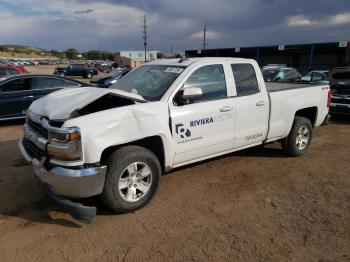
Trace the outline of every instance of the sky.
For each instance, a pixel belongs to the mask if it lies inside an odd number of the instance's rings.
[[[128,50],[143,50],[142,32],[143,14],[147,16],[149,50],[154,50],[169,53],[172,45],[175,52],[193,49],[200,49],[202,45],[203,27],[207,24],[207,49],[219,48],[290,44],[320,42],[328,42],[350,40],[350,0],[170,0],[109,0],[103,1],[81,0],[0,0],[0,44],[20,44],[48,49],[65,50],[69,48],[75,48],[80,51],[95,50],[119,51]]]

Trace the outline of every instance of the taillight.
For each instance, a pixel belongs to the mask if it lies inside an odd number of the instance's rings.
[[[327,107],[329,108],[331,103],[331,99],[332,93],[331,89],[329,89],[328,94]]]

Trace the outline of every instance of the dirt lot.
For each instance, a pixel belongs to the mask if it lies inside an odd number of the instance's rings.
[[[315,130],[313,142],[308,153],[301,158],[289,158],[282,154],[277,143],[261,148],[254,148],[176,170],[162,177],[159,189],[154,199],[144,208],[132,214],[112,215],[98,199],[93,199],[100,211],[92,225],[81,224],[73,219],[42,192],[28,167],[21,157],[16,143],[22,134],[22,122],[4,123],[0,125],[0,190],[1,194],[0,211],[0,261],[151,261],[309,261],[350,261],[350,118],[337,118],[329,125]],[[32,73],[52,73],[55,66],[37,66],[28,68]]]
[[[32,176],[29,168],[22,159],[17,147],[17,140],[22,135],[21,123],[5,123],[0,126],[0,190],[1,194],[0,211],[0,261],[148,261],[285,261],[350,261],[350,165],[349,161],[350,119],[339,119],[329,125],[315,130],[313,142],[308,153],[301,158],[289,158],[282,154],[277,144],[271,144],[264,148],[255,148],[177,170],[162,177],[159,190],[151,203],[144,208],[132,214],[114,215],[108,212],[97,199],[96,203],[100,211],[92,225],[81,224],[74,220],[43,193]]]

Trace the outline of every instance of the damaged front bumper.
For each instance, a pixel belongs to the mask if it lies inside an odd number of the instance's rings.
[[[103,190],[106,173],[106,166],[86,168],[80,168],[76,169],[72,168],[67,168],[59,166],[55,166],[49,169],[44,166],[45,158],[40,161],[36,158],[31,157],[27,152],[23,143],[23,138],[19,142],[19,147],[23,156],[30,165],[35,176],[40,180],[40,184],[44,185],[45,191],[58,202],[65,207],[75,218],[79,217],[84,210],[87,212],[87,217],[91,217],[92,212],[96,214],[96,207],[85,207],[79,203],[75,203],[62,197],[77,198],[85,198],[101,194]],[[79,220],[87,220],[82,218]],[[78,212],[71,212],[75,210]]]

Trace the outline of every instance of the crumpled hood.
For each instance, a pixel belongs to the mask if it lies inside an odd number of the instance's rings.
[[[39,115],[48,117],[51,120],[64,120],[68,119],[70,115],[73,111],[81,108],[107,94],[112,94],[135,101],[141,102],[145,102],[142,96],[133,94],[119,90],[115,89],[107,89],[91,87],[80,87],[76,88],[67,88],[51,93],[48,95],[33,102],[29,109],[33,113]]]

